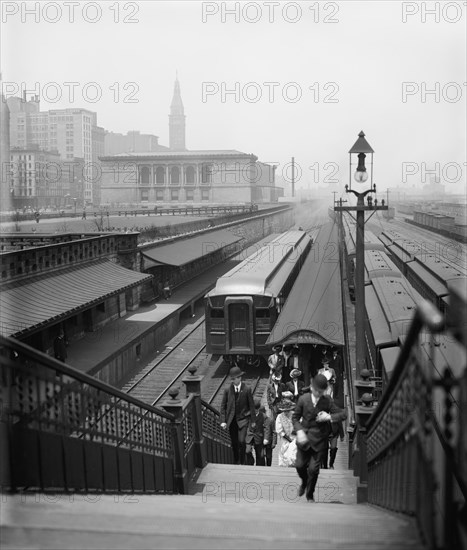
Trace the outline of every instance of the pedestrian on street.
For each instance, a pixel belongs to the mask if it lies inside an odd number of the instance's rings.
[[[282,354],[284,358],[284,365],[282,371],[282,382],[286,384],[286,383],[290,381],[290,372],[294,367],[294,357],[292,353],[293,346],[288,344],[283,346]]]
[[[326,392],[332,399],[334,395],[334,387],[336,379],[336,374],[333,368],[330,367],[330,360],[329,356],[325,355],[321,358],[322,367],[318,370],[318,374],[324,375],[328,381],[328,386]]]
[[[268,358],[268,363],[270,371],[270,381],[272,376],[273,372],[281,372],[284,365],[284,358],[282,354],[282,345],[275,345],[272,350],[273,352]]]
[[[334,464],[338,448],[337,445],[338,437],[340,437],[340,441],[343,442],[345,437],[342,421],[337,422],[331,422],[331,431],[328,442],[329,444],[322,456],[322,462],[321,467],[327,470],[328,466],[328,458],[329,460],[329,469],[334,469]]]
[[[261,408],[261,398],[254,398],[255,411],[255,415],[251,420],[247,431],[246,440],[246,464],[255,465],[255,461],[256,459],[256,466],[265,466],[264,446],[268,444],[269,440],[266,439],[265,428],[265,421],[266,417]],[[253,447],[255,454],[255,459],[253,457]]]
[[[54,341],[54,356],[58,361],[66,362],[67,354],[65,338],[63,331],[60,331]]]
[[[166,279],[164,285],[163,291],[165,300],[168,300],[171,296],[172,294],[169,281],[170,280]]]
[[[303,394],[305,390],[305,384],[300,378],[303,373],[298,369],[292,369],[290,372],[290,376],[291,380],[286,383],[286,390],[291,392],[290,399],[297,403],[299,396]]]
[[[282,375],[280,371],[274,371],[271,377],[271,382],[268,384],[266,393],[268,406],[271,412],[271,416],[274,422],[278,414],[278,410],[277,403],[281,400],[283,396],[283,392],[286,391],[286,386],[281,381]]]
[[[337,348],[332,348],[332,356],[330,359],[330,368],[334,369],[335,375],[335,382],[334,387],[333,398],[338,406],[343,407],[344,405],[344,371],[342,359],[339,354]]]
[[[301,480],[298,496],[305,494],[308,502],[314,502],[314,493],[318,477],[323,453],[327,451],[328,440],[331,430],[331,422],[344,421],[347,415],[345,410],[339,409],[330,396],[325,394],[328,386],[328,381],[324,375],[318,374],[312,378],[310,385],[310,392],[300,396],[292,416],[293,427],[296,432],[297,446],[296,470]]]
[[[163,284],[161,280],[160,279],[157,283],[157,290],[158,298],[161,299],[164,297],[164,288]]]
[[[277,434],[275,430],[275,424],[271,416],[267,416],[265,413],[265,409],[266,408],[262,407],[262,411],[265,415],[265,436],[264,442],[265,466],[272,466],[272,458],[273,450],[277,443]]]
[[[293,429],[292,416],[292,412],[295,406],[294,402],[289,399],[282,399],[278,404],[279,413],[276,419],[275,429],[278,437],[279,450],[278,461],[278,466],[286,467],[295,466],[296,454],[296,450],[295,433]]]
[[[220,422],[223,429],[229,429],[235,464],[245,465],[246,436],[249,424],[251,429],[255,429],[255,407],[251,389],[241,380],[244,374],[238,366],[234,366],[230,370],[229,374],[231,382],[229,387],[224,392],[220,410]]]

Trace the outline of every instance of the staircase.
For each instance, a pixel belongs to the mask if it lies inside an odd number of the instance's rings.
[[[136,549],[175,548],[309,549],[364,549],[384,550],[392,548],[418,550],[423,548],[411,518],[382,510],[365,504],[356,504],[356,479],[349,470],[321,470],[315,495],[317,502],[312,504],[297,496],[298,478],[294,468],[242,466],[208,464],[191,484],[189,495],[126,495],[74,494],[46,495],[42,494],[4,495],[2,505],[2,525],[0,546],[3,550],[17,548],[90,548]]]

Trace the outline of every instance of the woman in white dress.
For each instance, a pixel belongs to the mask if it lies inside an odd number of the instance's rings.
[[[291,467],[295,465],[296,450],[295,435],[292,435],[293,428],[292,419],[292,412],[295,406],[295,404],[289,399],[283,399],[279,402],[278,407],[279,413],[276,419],[276,423],[275,427],[278,437],[278,446],[279,450],[278,461],[279,466],[287,467]]]

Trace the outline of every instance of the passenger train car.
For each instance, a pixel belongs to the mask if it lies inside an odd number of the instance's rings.
[[[312,239],[303,231],[288,231],[274,239],[223,276],[218,279],[216,287],[205,296],[206,349],[208,353],[223,355],[225,360],[231,364],[242,359],[248,364],[258,365],[272,352],[266,342],[288,294],[311,247]]]
[[[421,297],[400,273],[398,277],[386,276],[374,279],[371,283],[365,287],[365,333],[367,352],[367,361],[368,367],[374,374],[376,378],[381,378],[383,382],[389,378],[400,350],[401,339],[406,336]]]
[[[391,231],[391,238],[379,239],[370,231],[365,230],[365,333],[367,366],[377,384],[376,393],[378,397],[381,392],[381,387],[388,379],[393,369],[400,350],[401,341],[407,333],[418,303],[422,299],[419,293],[414,290],[385,246],[402,236],[395,231]],[[355,263],[355,223],[347,222],[344,226],[346,233],[344,256],[347,265],[350,293],[354,290],[353,282]]]
[[[443,313],[446,309],[450,286],[467,285],[467,271],[462,265],[454,264],[447,259],[442,249],[437,249],[433,242],[420,242],[407,238],[399,233],[386,231],[380,235],[381,241],[385,243],[392,260],[414,288],[425,298],[432,302]]]
[[[355,296],[355,285],[356,247],[356,224],[348,221],[346,217],[343,224],[345,233],[344,246],[344,255],[346,263],[347,275],[347,280],[351,299],[354,300]],[[381,257],[378,252],[384,253],[384,244],[371,232],[365,229],[364,236],[365,264],[365,284],[368,284],[370,277],[368,271],[368,267],[371,263],[370,269],[373,271],[372,276],[376,276],[376,267],[377,263],[376,258]],[[392,270],[394,266],[389,264],[387,269]],[[372,251],[374,254],[367,254]]]

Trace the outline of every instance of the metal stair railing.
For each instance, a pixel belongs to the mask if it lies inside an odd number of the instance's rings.
[[[422,537],[429,548],[450,550],[466,547],[467,539],[466,479],[467,435],[467,381],[465,331],[465,297],[454,295],[451,299],[452,312],[464,311],[453,315],[457,320],[446,330],[444,317],[431,303],[424,301],[418,308],[390,379],[378,405],[366,424],[366,432],[368,479],[368,502],[415,517]],[[442,351],[455,348],[455,361],[449,364]]]
[[[0,399],[0,444],[2,451],[0,482],[2,489],[8,491],[185,493],[195,468],[203,467],[207,461],[231,463],[230,443],[218,424],[218,413],[208,405],[201,405],[200,384],[201,377],[191,377],[188,381],[199,380],[196,392],[192,386],[186,399],[177,399],[178,390],[169,392],[171,397],[158,408],[144,403],[93,377],[79,371],[13,338],[0,337],[1,384]]]

